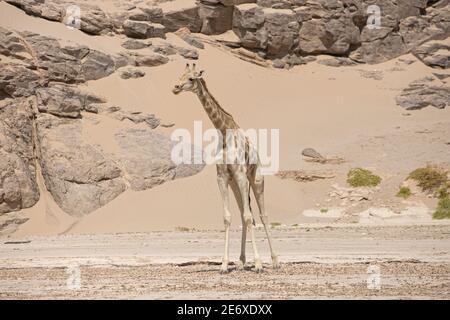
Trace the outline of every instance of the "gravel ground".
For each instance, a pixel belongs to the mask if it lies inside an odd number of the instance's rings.
[[[223,275],[218,273],[221,258],[223,233],[217,231],[161,232],[134,234],[100,235],[76,235],[19,239],[3,239],[0,248],[0,299],[45,299],[49,298],[166,299],[284,299],[353,298],[450,299],[450,226],[446,225],[387,227],[334,227],[283,229],[273,230],[275,241],[282,263],[281,269],[275,271],[271,268],[266,250],[261,250],[265,259],[264,271],[261,275],[252,271],[251,257],[245,271],[238,271],[231,265],[229,274]],[[232,257],[237,257],[240,233],[236,230],[232,235]],[[258,231],[259,247],[263,249],[263,233]]]

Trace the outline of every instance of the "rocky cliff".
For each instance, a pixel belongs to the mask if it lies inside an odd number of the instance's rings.
[[[19,8],[29,15],[70,25],[68,14],[74,2],[81,11],[78,28],[86,34],[126,37],[123,53],[115,54],[99,51],[84,45],[67,45],[54,38],[29,31],[19,32],[0,27],[0,214],[31,207],[39,200],[40,193],[37,181],[41,174],[47,188],[58,205],[69,214],[79,216],[86,215],[109,202],[127,189],[144,190],[179,177],[193,175],[201,170],[203,166],[175,166],[170,159],[171,140],[153,131],[162,124],[155,114],[125,111],[119,106],[110,105],[107,98],[88,91],[80,85],[107,77],[118,71],[123,79],[142,77],[146,73],[132,68],[145,66],[152,67],[168,63],[171,55],[178,54],[186,59],[196,59],[204,44],[190,32],[216,35],[233,29],[239,40],[225,45],[245,54],[246,59],[256,59],[260,65],[284,68],[314,60],[314,56],[324,54],[335,56],[329,63],[336,66],[360,63],[380,63],[410,52],[431,68],[449,68],[449,46],[439,40],[448,38],[450,31],[450,2],[445,0],[234,0],[116,1],[115,9],[105,8],[82,1],[48,0],[4,0],[9,4]],[[81,137],[87,114],[107,116],[118,121],[126,120],[147,126],[121,132],[112,137],[119,147],[117,153],[111,153]],[[420,83],[406,89],[398,103],[411,110],[431,104],[440,108],[445,107],[449,99],[448,87],[442,88]],[[166,33],[179,31],[178,35],[189,44],[189,49],[165,41]],[[141,54],[137,49],[150,48],[152,53]],[[434,99],[427,99],[431,89]],[[163,40],[152,44],[154,38]]]

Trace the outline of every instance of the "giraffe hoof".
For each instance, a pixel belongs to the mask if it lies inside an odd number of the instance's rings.
[[[277,257],[275,257],[272,259],[273,269],[280,269],[280,264]]]
[[[229,272],[228,267],[228,263],[226,262],[224,263],[222,263],[220,271],[220,274],[227,274]]]
[[[263,269],[261,261],[256,261],[255,264],[255,272],[258,273],[262,273],[263,271]]]
[[[225,268],[222,267],[220,270],[220,274],[228,274],[229,272],[228,268],[227,267]]]
[[[238,260],[240,261],[236,262],[236,269],[240,271],[244,270],[245,265],[242,261]]]

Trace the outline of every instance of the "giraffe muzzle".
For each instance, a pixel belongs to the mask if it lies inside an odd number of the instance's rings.
[[[181,91],[180,85],[179,87],[178,85],[174,87],[172,91],[175,95],[179,94],[182,90]]]

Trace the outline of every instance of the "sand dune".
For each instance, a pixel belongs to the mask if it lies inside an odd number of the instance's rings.
[[[346,159],[347,163],[341,166],[328,167],[337,172],[334,181],[325,180],[307,183],[300,183],[267,176],[266,198],[267,208],[272,220],[288,224],[310,221],[301,214],[303,210],[329,205],[323,202],[334,183],[345,184],[345,172],[349,167],[368,166],[386,176],[395,178],[387,181],[386,189],[394,190],[408,170],[431,161],[448,162],[449,153],[437,133],[433,140],[439,147],[422,151],[423,144],[419,134],[411,138],[408,133],[440,124],[444,127],[450,123],[450,109],[439,110],[430,107],[405,116],[405,111],[396,105],[395,96],[412,81],[432,74],[434,70],[417,61],[409,66],[396,59],[377,65],[363,65],[335,68],[322,65],[315,62],[288,70],[267,69],[240,60],[228,52],[207,44],[205,50],[199,50],[200,56],[197,66],[206,71],[205,78],[210,89],[221,104],[243,128],[280,129],[280,169],[295,170],[317,168],[301,159],[301,150],[311,146],[325,154],[338,155]],[[198,175],[171,182],[150,190],[139,192],[127,191],[105,206],[77,221],[60,211],[49,197],[42,197],[37,206],[23,211],[31,219],[18,231],[17,235],[68,232],[76,233],[125,232],[172,229],[178,226],[201,228],[222,228],[221,200],[216,185],[215,168],[211,166]],[[178,56],[171,56],[171,62],[160,67],[144,68],[146,76],[140,79],[122,80],[116,72],[108,77],[87,83],[87,89],[106,97],[109,104],[121,106],[125,110],[152,112],[165,123],[176,125],[170,128],[158,128],[157,131],[168,135],[177,128],[192,130],[194,120],[202,120],[205,128],[212,127],[197,98],[192,94],[173,95],[171,91],[187,61]],[[0,2],[0,18],[2,26],[17,30],[37,30],[42,34],[85,45],[113,54],[121,51],[120,43],[125,40],[125,36],[89,36],[77,30],[69,30],[64,25],[28,16],[18,9]],[[379,136],[385,137],[385,145],[391,145],[390,137],[400,132],[404,134],[393,149],[391,156],[384,160],[380,156],[383,145],[364,153],[364,145]],[[96,134],[94,141],[108,145],[110,136],[106,125],[90,126],[90,135]],[[364,77],[364,73],[375,71],[382,75],[382,81]],[[49,211],[42,213],[44,207],[51,207],[55,227],[41,227],[50,224]],[[186,46],[175,34],[168,34],[168,41]],[[241,221],[235,209],[233,226],[237,227]],[[407,167],[401,165],[404,158],[411,158]],[[417,60],[411,54],[403,58]]]

